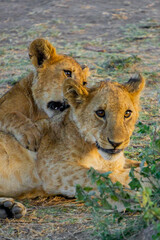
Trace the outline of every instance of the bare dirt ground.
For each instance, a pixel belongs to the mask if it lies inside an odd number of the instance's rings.
[[[41,37],[46,38],[54,44],[59,52],[69,54],[77,59],[80,63],[87,64],[91,70],[90,84],[97,81],[108,79],[124,82],[136,71],[140,71],[147,79],[146,88],[142,96],[142,111],[140,115],[140,121],[150,125],[157,124],[160,116],[159,110],[160,94],[159,84],[160,80],[160,4],[159,0],[112,0],[85,0],[31,0],[24,1],[18,0],[0,0],[0,93],[1,95],[9,89],[13,83],[17,81],[33,69],[30,63],[28,56],[27,49],[32,40]],[[91,220],[91,215],[88,209],[82,204],[73,199],[71,200],[59,197],[53,198],[28,200],[22,201],[28,207],[28,213],[26,217],[21,220],[10,220],[0,221],[0,239],[24,239],[65,240],[97,239],[97,237],[92,236],[93,228]],[[139,154],[148,140],[147,137],[139,135],[136,130],[132,138],[132,146],[127,149],[126,153],[130,157],[136,159]]]

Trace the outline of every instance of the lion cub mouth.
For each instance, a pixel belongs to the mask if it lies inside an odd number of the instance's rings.
[[[111,154],[115,154],[119,153],[124,149],[105,149],[100,146],[96,140],[96,147],[100,150],[106,153]]]
[[[52,110],[58,110],[62,112],[63,111],[68,108],[69,108],[69,106],[65,101],[61,102],[57,101],[58,102],[54,101],[50,101],[49,103],[48,101],[47,108],[48,108]]]

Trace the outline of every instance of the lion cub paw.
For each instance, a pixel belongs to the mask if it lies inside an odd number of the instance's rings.
[[[40,144],[41,138],[41,134],[37,127],[35,126],[30,127],[32,128],[25,128],[19,129],[19,133],[15,135],[16,138],[22,146],[31,151],[35,151],[35,153],[38,149]]]
[[[23,217],[26,213],[26,209],[23,204],[19,203],[20,202],[15,202],[14,199],[10,198],[0,198],[0,219],[11,218],[19,219],[19,218]]]
[[[127,159],[126,158],[124,168],[127,169],[133,167],[140,167],[141,162],[133,160]]]

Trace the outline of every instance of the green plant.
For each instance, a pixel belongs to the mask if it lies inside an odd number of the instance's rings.
[[[160,131],[155,127],[152,128],[139,122],[138,126],[141,133],[146,133],[150,134],[150,138],[151,140],[148,146],[141,152],[139,157],[141,161],[141,177],[145,178],[149,185],[148,187],[143,187],[144,180],[136,178],[136,169],[132,168],[130,172],[131,182],[129,183],[130,191],[134,193],[130,195],[123,186],[118,182],[112,183],[109,177],[110,172],[101,174],[92,168],[88,171],[88,174],[91,179],[91,183],[96,185],[99,192],[99,196],[97,196],[91,187],[82,188],[81,186],[77,185],[77,196],[78,200],[84,201],[86,205],[90,207],[93,216],[94,230],[94,234],[104,240],[109,240],[128,239],[132,236],[136,235],[144,228],[151,224],[155,225],[156,233],[151,237],[155,240],[160,239],[160,168]],[[112,208],[108,200],[110,198],[116,202],[121,201],[126,208],[126,212],[118,212],[117,207]]]

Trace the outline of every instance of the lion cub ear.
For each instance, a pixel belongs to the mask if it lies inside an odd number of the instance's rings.
[[[56,50],[48,40],[42,39],[36,39],[30,44],[29,49],[29,56],[31,60],[33,65],[37,68],[39,67],[43,64],[45,60],[52,60],[57,57]]]
[[[64,97],[68,102],[71,105],[75,107],[76,107],[85,100],[88,95],[88,92],[85,87],[84,87],[79,83],[72,79],[67,79],[64,81],[63,88],[63,93]]]
[[[90,75],[90,72],[88,66],[84,65],[81,65],[82,70],[83,72],[82,71],[83,77],[84,81],[83,79],[83,85],[86,85],[87,83],[87,79]]]
[[[82,71],[83,69],[83,74],[84,74],[86,78],[90,76],[90,74],[89,67],[86,65],[81,65]]]
[[[134,97],[139,96],[140,92],[141,92],[145,85],[145,81],[144,77],[140,74],[135,74],[135,75],[131,77],[127,83],[123,85],[127,88],[127,89],[130,94]]]

